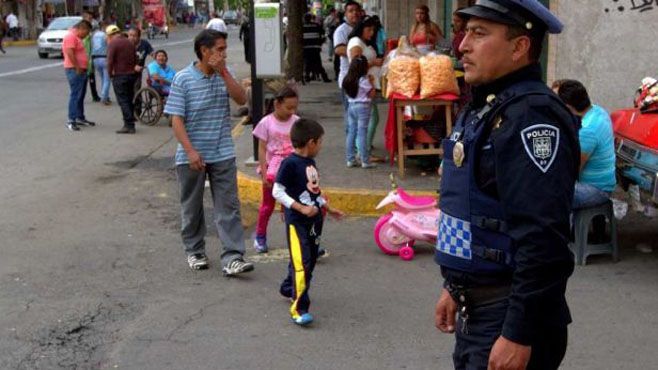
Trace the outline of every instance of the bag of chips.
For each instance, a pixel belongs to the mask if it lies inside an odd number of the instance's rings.
[[[398,93],[411,98],[417,93],[420,86],[420,68],[419,59],[420,55],[409,45],[405,36],[401,36],[399,43],[398,48],[390,53],[382,69],[383,74],[386,76],[387,84],[385,91],[385,97],[389,97],[393,92]]]
[[[460,93],[459,88],[455,74],[452,61],[449,56],[431,53],[419,59],[421,82],[421,89],[420,96],[424,99],[433,96],[446,93],[451,93],[457,95]]]

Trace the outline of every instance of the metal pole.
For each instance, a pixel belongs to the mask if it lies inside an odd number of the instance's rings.
[[[262,81],[257,78],[256,73],[256,62],[257,56],[255,43],[255,0],[251,0],[251,10],[249,19],[250,23],[250,45],[249,45],[251,56],[251,84],[252,94],[251,113],[252,131],[263,117],[264,110],[263,107],[263,86]],[[258,162],[258,140],[254,136],[253,141],[253,155],[254,161]]]

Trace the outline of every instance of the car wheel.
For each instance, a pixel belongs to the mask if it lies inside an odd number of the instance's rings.
[[[48,53],[46,53],[38,52],[38,55],[40,59],[44,59],[48,58]]]

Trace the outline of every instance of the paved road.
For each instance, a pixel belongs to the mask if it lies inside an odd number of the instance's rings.
[[[50,67],[22,74],[5,75],[28,68],[43,67],[62,60],[37,60],[35,48],[11,48],[6,56],[0,56],[0,169],[0,256],[0,369],[261,369],[450,369],[451,337],[441,335],[432,327],[432,312],[440,280],[428,246],[419,248],[416,260],[407,263],[381,254],[374,246],[370,234],[375,220],[355,219],[327,225],[324,241],[332,255],[318,266],[311,293],[317,322],[312,329],[301,330],[288,322],[287,302],[278,296],[277,287],[287,268],[281,221],[272,221],[270,240],[274,249],[267,257],[249,255],[258,263],[255,273],[240,279],[224,279],[218,270],[218,241],[211,231],[208,245],[213,268],[204,272],[189,272],[180,249],[177,190],[171,166],[174,142],[167,126],[139,127],[137,136],[116,136],[113,131],[121,126],[118,106],[107,107],[87,102],[87,116],[101,124],[74,134],[64,129],[68,87],[61,67]],[[568,289],[574,317],[564,369],[645,369],[655,367],[655,346],[658,341],[658,297],[656,290],[658,260],[655,253],[643,254],[634,249],[636,242],[656,240],[655,224],[634,216],[621,223],[622,261],[613,265],[607,257],[596,258],[586,267],[577,269]],[[178,69],[194,59],[190,42],[166,46],[173,66]],[[241,47],[233,29],[230,50],[237,75],[245,75],[248,67],[242,62]],[[190,41],[194,34],[187,29],[173,33],[169,42]]]

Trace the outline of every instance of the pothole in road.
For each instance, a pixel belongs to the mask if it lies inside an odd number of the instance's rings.
[[[122,303],[108,305],[100,304],[96,309],[85,314],[81,317],[70,317],[63,319],[55,326],[43,329],[35,334],[32,338],[27,338],[28,344],[25,349],[26,354],[22,358],[13,368],[19,369],[50,369],[54,368],[75,369],[101,367],[103,351],[104,347],[110,346],[115,339],[120,326],[111,326],[115,323],[128,320],[134,316],[136,312],[135,308]]]

